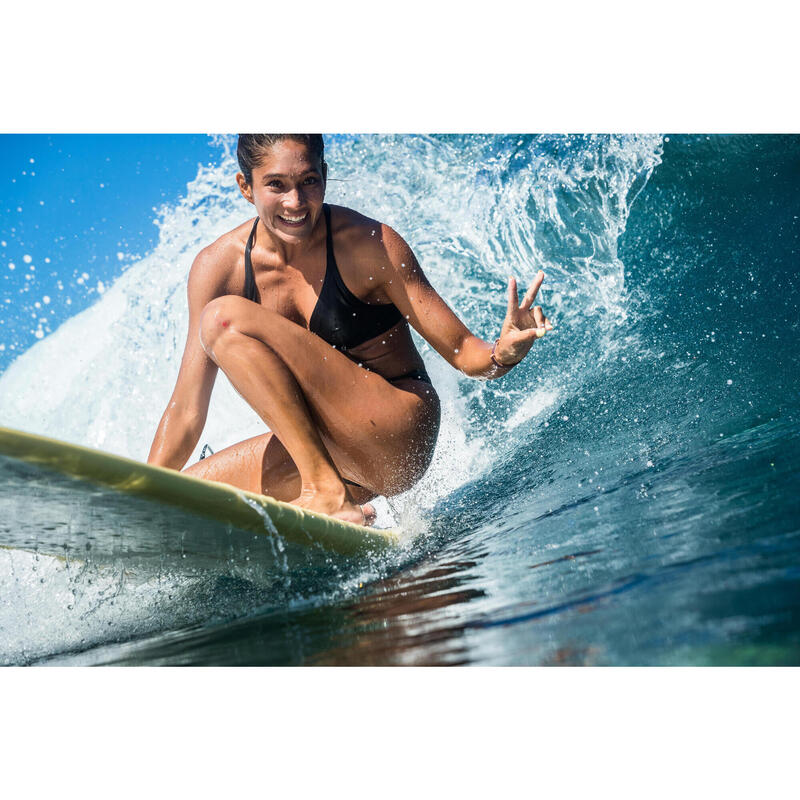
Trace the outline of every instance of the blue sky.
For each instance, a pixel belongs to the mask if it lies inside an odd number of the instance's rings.
[[[37,328],[45,334],[96,300],[98,280],[107,285],[123,272],[132,257],[145,255],[157,243],[156,209],[166,202],[173,202],[185,193],[186,184],[196,176],[199,164],[217,162],[220,152],[208,135],[105,135],[101,134],[39,135],[5,134],[0,135],[0,364],[1,373],[13,359],[37,341]]]

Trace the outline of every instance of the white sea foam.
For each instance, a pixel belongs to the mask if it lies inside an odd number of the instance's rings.
[[[555,407],[560,397],[558,389],[540,389],[521,402],[511,416],[504,421],[503,426],[508,433],[530,420],[541,416],[551,408]]]
[[[4,602],[0,603],[0,665],[28,663],[56,652],[84,649],[111,638],[126,639],[152,631],[189,623],[203,617],[202,607],[196,598],[207,592],[208,579],[169,573],[133,573],[118,566],[90,567],[79,562],[66,563],[62,560],[25,551],[0,549],[0,574],[2,582]]]

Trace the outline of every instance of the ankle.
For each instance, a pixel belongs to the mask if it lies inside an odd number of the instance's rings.
[[[301,488],[301,495],[306,496],[323,496],[338,500],[343,502],[346,496],[346,489],[344,484],[338,476],[334,473],[333,475],[323,475],[302,481]]]

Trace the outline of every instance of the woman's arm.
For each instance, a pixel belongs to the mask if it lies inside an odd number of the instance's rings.
[[[494,344],[474,336],[429,283],[411,249],[397,233],[387,226],[382,225],[382,243],[387,264],[381,274],[387,275],[382,288],[413,327],[454,367],[471,377],[489,379],[500,377],[523,359],[536,339],[542,337],[552,327],[539,306],[532,305],[544,277],[542,272],[538,273],[521,304],[519,305],[515,278],[509,280],[507,313],[493,354]]]
[[[200,340],[200,320],[204,308],[211,300],[225,293],[225,273],[220,260],[221,252],[218,246],[212,245],[199,253],[191,268],[188,281],[189,324],[186,344],[176,384],[155,435],[148,458],[148,463],[179,470],[184,466],[197,443],[205,425],[211,394],[218,369],[217,365],[206,355]]]

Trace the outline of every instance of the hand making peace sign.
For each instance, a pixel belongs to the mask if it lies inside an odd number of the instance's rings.
[[[500,336],[495,345],[494,357],[502,366],[512,366],[521,361],[529,351],[536,339],[543,337],[548,330],[552,330],[553,326],[543,313],[541,306],[532,306],[544,278],[544,273],[540,270],[533,280],[521,304],[519,305],[516,278],[510,277],[508,287],[508,300],[507,313],[503,323]]]

